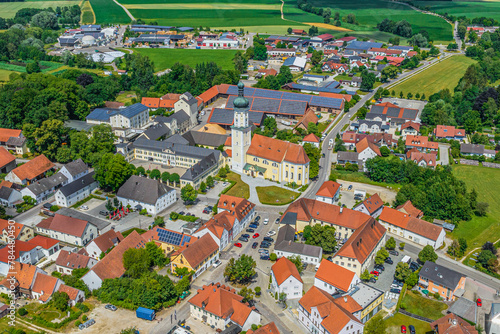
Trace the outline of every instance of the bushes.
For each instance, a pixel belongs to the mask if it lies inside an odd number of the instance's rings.
[[[271,261],[276,261],[277,259],[277,255],[275,253],[271,253],[270,256],[269,255]]]
[[[18,314],[21,316],[26,316],[24,315],[28,314],[28,311],[23,307],[18,310]]]
[[[70,311],[70,316],[67,318],[58,323],[54,323],[50,321],[48,321],[44,319],[40,316],[34,315],[32,319],[34,324],[37,325],[53,329],[58,329],[63,327],[70,322],[74,320],[78,319],[83,312],[81,311],[74,312]]]
[[[81,310],[81,311],[85,313],[89,311],[89,307],[86,305],[82,303],[78,303],[74,306],[77,308]]]
[[[56,205],[52,205],[50,209],[50,211],[55,212],[57,212],[60,208],[60,207]]]
[[[175,212],[171,212],[170,215],[170,219],[174,221],[178,219],[183,220],[189,222],[194,222],[198,220],[200,218],[198,217],[191,216],[181,215]]]

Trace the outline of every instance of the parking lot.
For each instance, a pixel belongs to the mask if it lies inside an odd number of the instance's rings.
[[[385,292],[391,290],[391,284],[393,283],[396,266],[401,260],[404,256],[403,252],[398,250],[399,254],[398,256],[390,255],[390,256],[393,261],[392,265],[384,263],[385,270],[380,273],[378,280],[374,283],[368,282],[367,284]],[[374,271],[373,265],[369,270],[370,273],[373,269]]]

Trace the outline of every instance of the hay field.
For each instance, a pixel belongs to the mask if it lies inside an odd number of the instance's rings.
[[[13,18],[17,12],[21,9],[26,8],[47,8],[51,7],[54,9],[59,6],[59,7],[68,6],[78,5],[80,0],[61,0],[59,1],[36,1],[14,2],[0,2],[0,17],[5,18]]]
[[[465,16],[469,18],[478,17],[483,17],[492,18],[500,21],[500,2],[496,0],[492,0],[490,1],[415,1],[416,4],[420,6],[429,6],[431,10],[441,14],[447,13],[456,16]]]

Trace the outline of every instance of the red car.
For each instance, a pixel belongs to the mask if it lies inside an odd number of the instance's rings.
[[[369,273],[372,274],[376,276],[379,276],[381,274],[377,271],[374,270]]]
[[[254,239],[259,237],[261,235],[259,233],[255,233],[253,236]]]
[[[479,297],[476,302],[478,307],[481,307],[482,305],[482,301]]]
[[[406,333],[407,332],[406,327],[407,326],[403,325],[401,327],[401,333]]]
[[[240,243],[236,243],[233,245],[239,248],[243,247],[242,246],[242,244]]]

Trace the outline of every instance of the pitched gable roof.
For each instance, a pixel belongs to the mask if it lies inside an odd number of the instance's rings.
[[[14,260],[11,268],[10,268],[6,278],[0,283],[0,285],[5,286],[10,286],[8,279],[14,277],[19,287],[25,289],[30,289],[34,281],[37,271],[43,271],[34,265],[21,263]]]
[[[240,222],[246,217],[255,206],[255,204],[251,202],[244,198],[227,195],[225,194],[220,196],[218,203],[218,208],[221,209],[228,210],[232,214],[236,216]]]
[[[12,137],[20,137],[22,131],[17,129],[12,129],[0,128],[0,142],[6,142]]]
[[[280,333],[275,323],[273,322],[271,322],[261,327],[254,331],[251,329],[250,328],[247,332],[247,334],[280,334]]]
[[[320,143],[320,138],[314,134],[312,133],[309,134],[303,138],[303,142],[309,142],[316,143]]]
[[[360,141],[357,143],[356,144],[356,150],[359,154],[360,153],[364,151],[368,148],[369,148],[373,151],[379,156],[381,156],[380,150],[375,144],[371,142],[365,137]]]
[[[25,225],[21,223],[15,222],[13,224],[9,224],[9,221],[4,219],[0,219],[0,231],[3,235],[4,232],[10,234],[17,239],[19,235],[24,229]],[[12,225],[14,226],[14,230],[10,229],[9,231],[9,226],[13,226]]]
[[[94,239],[93,241],[99,249],[103,252],[105,252],[123,240],[124,238],[121,232],[116,232],[113,228],[105,233]]]
[[[449,314],[435,321],[430,324],[432,329],[437,329],[436,333],[443,334],[477,334],[479,333],[473,325],[471,325],[466,321],[453,313],[449,313]]]
[[[32,291],[41,294],[39,299],[45,302],[50,298],[55,290],[59,280],[58,278],[49,275],[38,273],[35,278],[35,281],[32,288]]]
[[[165,184],[160,182],[159,181],[136,175],[132,175],[119,189],[117,193],[117,197],[125,198],[149,204],[155,205],[158,199],[167,193],[173,190]]]
[[[81,290],[68,286],[64,284],[61,284],[58,289],[57,291],[66,293],[68,295],[69,299],[75,301],[78,296],[78,294]]]
[[[412,128],[416,130],[417,131],[419,131],[421,125],[418,123],[412,121],[408,121],[401,125],[401,130],[408,128]]]
[[[383,207],[382,213],[379,217],[379,220],[401,228],[422,236],[426,238],[431,240],[436,241],[442,233],[443,229],[442,227],[414,217],[412,217],[405,213],[389,207]]]
[[[20,166],[11,171],[21,180],[30,180],[35,178],[51,169],[56,166],[47,158],[42,154]]]
[[[64,267],[71,269],[76,269],[87,268],[89,263],[91,259],[89,256],[73,252],[69,252],[65,250],[61,250],[58,257],[56,261],[56,265]]]
[[[11,154],[8,150],[3,147],[0,147],[0,167],[6,166],[6,165],[10,163],[16,159],[14,155]]]
[[[437,150],[438,148],[438,143],[436,142],[430,142],[428,137],[426,136],[421,136],[407,135],[405,145],[408,147],[417,147],[430,149]]]
[[[55,213],[57,214],[53,217],[43,220],[35,226],[40,228],[47,229],[67,234],[78,237],[82,237],[88,224],[92,224],[90,222],[83,220]]]
[[[338,251],[335,256],[342,256],[357,259],[362,265],[385,234],[386,230],[380,223],[372,218],[370,218],[365,224],[357,229]]]
[[[191,244],[189,244],[180,249],[179,251],[190,265],[193,268],[195,268],[207,258],[219,249],[219,247],[212,237],[208,234],[206,234]]]
[[[4,246],[4,247],[0,249],[0,262],[2,262],[8,264],[10,263],[12,259],[11,256],[14,256],[14,260],[16,260],[20,258],[24,253],[29,252],[36,248],[38,246],[24,241],[19,240],[15,240],[14,246],[14,250],[12,252],[12,249],[7,246]]]
[[[364,201],[362,203],[368,211],[371,215],[372,214],[378,210],[383,206],[384,206],[384,203],[378,194],[379,193],[375,193],[375,194],[371,196]]]
[[[397,210],[405,213],[412,217],[419,218],[423,215],[423,211],[420,210],[415,207],[409,199],[408,201],[407,201],[403,204],[396,207]]]
[[[333,198],[339,189],[340,188],[340,184],[336,182],[332,181],[325,181],[321,186],[318,191],[317,190],[316,196],[320,196],[324,197]]]
[[[288,259],[284,257],[282,257],[271,267],[277,282],[279,286],[287,279],[291,276],[295,277],[298,281],[302,283],[302,280],[295,264]]]
[[[265,159],[278,162],[286,161],[291,163],[302,164],[307,164],[310,160],[305,152],[304,148],[300,145],[287,142],[278,139],[270,138],[257,134],[255,134],[252,139],[251,144],[246,154],[259,157]]]
[[[315,275],[315,277],[345,292],[349,291],[350,286],[356,274],[353,272],[343,267],[325,259],[323,259]]]
[[[47,250],[58,244],[60,241],[55,239],[40,235],[38,235],[28,241],[30,243],[34,245],[42,247],[42,248]]]
[[[465,135],[465,130],[463,129],[458,129],[453,126],[437,125],[433,132],[435,136],[439,138],[454,137],[464,137]]]

